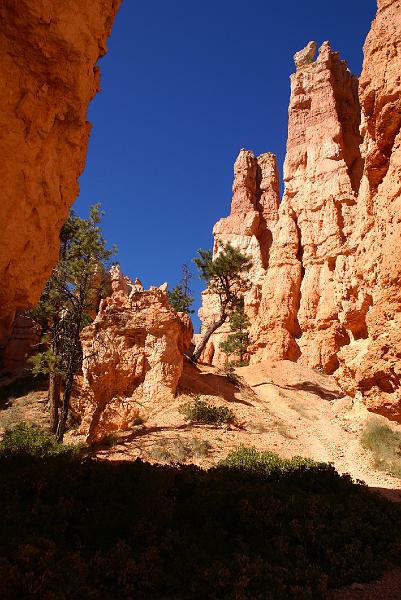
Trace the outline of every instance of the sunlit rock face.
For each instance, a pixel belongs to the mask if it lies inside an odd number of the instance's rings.
[[[78,381],[80,389],[73,402],[73,409],[82,419],[80,432],[86,434],[90,440],[99,440],[111,431],[128,429],[137,415],[144,415],[173,398],[183,367],[183,355],[191,343],[193,332],[191,320],[186,314],[176,312],[170,307],[166,293],[160,287],[144,290],[138,279],[134,284],[115,267],[112,271],[111,278],[113,291],[111,296],[101,301],[99,311],[93,323],[83,330],[81,336],[83,352],[83,376]]]
[[[0,78],[3,83],[0,89],[0,129],[1,133],[0,192],[0,221],[2,229],[0,239],[0,338],[6,339],[11,330],[15,311],[33,306],[37,301],[48,277],[58,258],[58,234],[72,203],[78,194],[78,178],[84,166],[90,127],[86,119],[88,104],[99,89],[99,70],[95,63],[107,52],[105,46],[120,0],[3,0],[0,7]]]
[[[268,255],[260,253],[260,244],[237,244],[254,258],[257,283],[252,318],[250,355],[252,364],[270,358],[298,361],[334,374],[345,392],[363,401],[369,409],[396,420],[401,421],[401,136],[401,0],[379,0],[377,14],[365,44],[363,70],[359,83],[327,41],[322,45],[315,60],[316,45],[312,42],[295,55],[296,71],[292,76],[287,148],[284,170],[285,193],[279,209],[274,211]],[[242,205],[245,212],[239,219],[250,240],[257,230],[257,216],[252,199],[256,181],[254,156],[248,152],[240,158],[245,174],[239,180],[240,200],[235,203],[233,213]],[[216,344],[205,351],[204,360],[215,362]],[[205,291],[201,317],[212,314]],[[214,229],[215,234],[221,234],[223,220]]]
[[[279,220],[274,230],[268,271],[262,285],[260,307],[252,328],[252,362],[272,358],[298,360],[311,366],[319,366],[332,373],[338,366],[337,352],[350,339],[338,316],[336,285],[342,260],[350,251],[348,241],[354,222],[357,197],[362,171],[362,161],[359,149],[361,138],[359,133],[360,115],[357,79],[349,71],[346,64],[326,41],[321,47],[316,60],[313,59],[316,46],[312,41],[305,50],[295,55],[297,70],[291,77],[291,88],[287,148],[284,170],[285,193],[279,210]]]
[[[279,181],[275,156],[270,152],[257,157],[250,151],[242,149],[235,162],[234,169],[233,195],[230,215],[217,222],[213,229],[214,243],[213,252],[215,256],[219,249],[219,243],[229,243],[245,254],[252,257],[253,265],[248,274],[251,285],[245,297],[245,309],[250,316],[254,315],[258,307],[260,296],[260,284],[269,263],[269,256],[272,239],[272,230],[278,218],[279,194]],[[222,366],[228,359],[220,349],[220,343],[225,340],[230,330],[229,323],[225,323],[211,337],[200,359],[206,363]],[[202,306],[199,313],[204,330],[219,314],[218,298],[207,290],[202,295]]]
[[[364,46],[364,61],[359,90],[362,112],[363,151],[365,166],[359,195],[353,235],[354,254],[347,259],[341,305],[341,319],[350,332],[351,342],[339,354],[340,368],[335,375],[343,389],[362,400],[369,409],[399,421],[401,417],[401,211],[401,1],[378,0],[378,12]]]

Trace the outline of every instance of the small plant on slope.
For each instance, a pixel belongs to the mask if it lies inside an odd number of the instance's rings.
[[[199,395],[196,395],[193,401],[182,405],[179,408],[179,412],[183,415],[184,420],[197,423],[214,424],[227,424],[232,423],[235,419],[234,413],[226,407],[215,407],[202,400]]]

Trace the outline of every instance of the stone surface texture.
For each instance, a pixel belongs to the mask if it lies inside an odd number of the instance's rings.
[[[369,409],[401,422],[401,169],[401,0],[379,0],[378,12],[364,46],[364,63],[359,87],[362,112],[363,151],[365,166],[358,202],[353,237],[354,254],[347,259],[346,270],[341,298],[341,319],[351,331],[351,341],[339,354],[340,366],[335,376],[344,390],[364,402]]]
[[[257,157],[250,151],[242,149],[234,163],[233,195],[230,215],[217,222],[213,229],[214,242],[213,255],[218,254],[219,242],[229,243],[245,254],[252,257],[253,265],[248,274],[251,286],[245,297],[246,312],[251,316],[256,314],[260,298],[261,281],[268,265],[270,248],[272,241],[272,230],[278,218],[279,194],[279,181],[275,156],[270,152]],[[211,337],[200,359],[207,364],[223,366],[227,359],[226,355],[220,350],[220,343],[225,340],[230,330],[229,323],[225,323]],[[218,297],[206,290],[202,295],[202,306],[199,313],[202,323],[202,332],[219,314]]]
[[[401,0],[379,0],[377,14],[364,47],[364,64],[359,84],[337,53],[332,51],[328,42],[323,43],[316,60],[314,42],[294,56],[297,69],[291,79],[287,151],[284,168],[284,196],[278,211],[278,222],[270,228],[273,238],[269,245],[267,264],[261,260],[260,245],[239,243],[253,256],[257,275],[251,327],[251,364],[270,359],[291,359],[334,374],[344,391],[373,411],[401,422],[401,99]],[[252,235],[257,229],[255,207],[252,200],[256,177],[252,154],[248,152],[240,158],[234,188],[233,215],[243,206],[242,234]],[[215,228],[214,234],[233,235],[223,219]],[[212,311],[208,308],[206,291],[201,315],[204,320]],[[208,347],[204,359],[216,363],[213,348]]]
[[[0,366],[0,376],[3,381],[7,381],[7,377],[19,377],[28,374],[30,367],[28,360],[41,340],[41,329],[29,316],[23,313],[17,313],[14,319],[11,334],[7,344],[1,355]]]
[[[336,293],[336,284],[344,257],[350,252],[348,241],[354,223],[358,189],[362,172],[362,161],[359,149],[361,138],[359,133],[360,113],[358,95],[358,81],[326,41],[321,47],[316,61],[304,64],[291,77],[291,82],[287,150],[284,168],[285,192],[279,211],[279,220],[274,230],[268,270],[262,284],[262,298],[258,315],[252,326],[252,362],[269,358],[298,360],[313,367],[321,367],[331,374],[338,366],[337,352],[349,339],[346,329],[339,320]]]
[[[0,217],[2,228],[0,243],[0,337],[7,337],[11,330],[15,311],[33,306],[38,299],[45,283],[58,258],[58,234],[72,203],[78,194],[78,179],[84,166],[90,127],[86,119],[88,104],[99,89],[99,70],[95,63],[106,53],[105,43],[121,0],[3,0],[0,7],[0,78],[3,83],[0,89],[1,166]]]
[[[192,324],[188,315],[176,312],[170,307],[166,293],[159,289],[144,290],[138,279],[134,284],[122,274],[118,267],[113,267],[111,274],[113,291],[111,296],[101,301],[99,311],[93,323],[83,330],[81,336],[83,351],[83,376],[79,380],[79,391],[74,398],[72,408],[82,419],[80,432],[86,434],[89,440],[99,440],[112,431],[128,428],[136,417],[148,415],[162,403],[170,401],[175,393],[183,369],[183,355],[190,345],[193,333]]]

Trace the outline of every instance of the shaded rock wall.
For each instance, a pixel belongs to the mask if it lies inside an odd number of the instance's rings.
[[[0,7],[0,78],[3,83],[0,89],[0,122],[2,157],[0,165],[0,221],[2,225],[0,240],[0,339],[8,336],[16,310],[30,307],[35,304],[58,257],[58,233],[78,192],[78,178],[84,166],[90,127],[86,119],[88,104],[99,89],[99,70],[95,63],[106,53],[105,43],[121,0],[65,0],[58,2],[51,0],[3,0]]]

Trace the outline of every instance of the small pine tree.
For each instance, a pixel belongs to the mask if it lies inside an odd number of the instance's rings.
[[[182,277],[180,283],[171,290],[167,292],[170,304],[177,312],[184,312],[188,314],[192,314],[195,312],[190,308],[195,300],[189,287],[189,282],[192,277],[192,274],[185,263],[182,267]]]
[[[245,312],[243,302],[241,302],[230,316],[230,326],[232,333],[230,333],[225,341],[220,343],[221,350],[227,355],[227,360],[230,355],[237,355],[238,359],[234,364],[237,366],[245,366],[245,360],[244,360],[249,344],[249,333],[250,321]]]
[[[215,320],[201,337],[192,355],[192,359],[197,362],[210,337],[227,319],[241,302],[245,291],[249,289],[250,283],[246,274],[252,266],[252,259],[243,254],[229,243],[219,243],[220,250],[214,258],[211,251],[198,250],[199,257],[193,259],[199,271],[200,277],[207,283],[209,291],[217,296],[218,302],[219,314]]]
[[[59,261],[47,283],[37,306],[32,312],[33,318],[43,326],[42,351],[32,358],[34,374],[44,373],[49,375],[50,429],[55,433],[58,441],[62,441],[67,420],[74,375],[82,366],[82,352],[80,340],[80,331],[92,320],[90,316],[96,304],[96,295],[101,295],[101,289],[95,284],[110,258],[117,250],[108,250],[99,225],[102,214],[99,204],[90,207],[90,215],[88,219],[83,219],[71,212],[60,233],[60,250]],[[64,388],[62,404],[60,415],[59,410],[61,384],[64,379]]]

